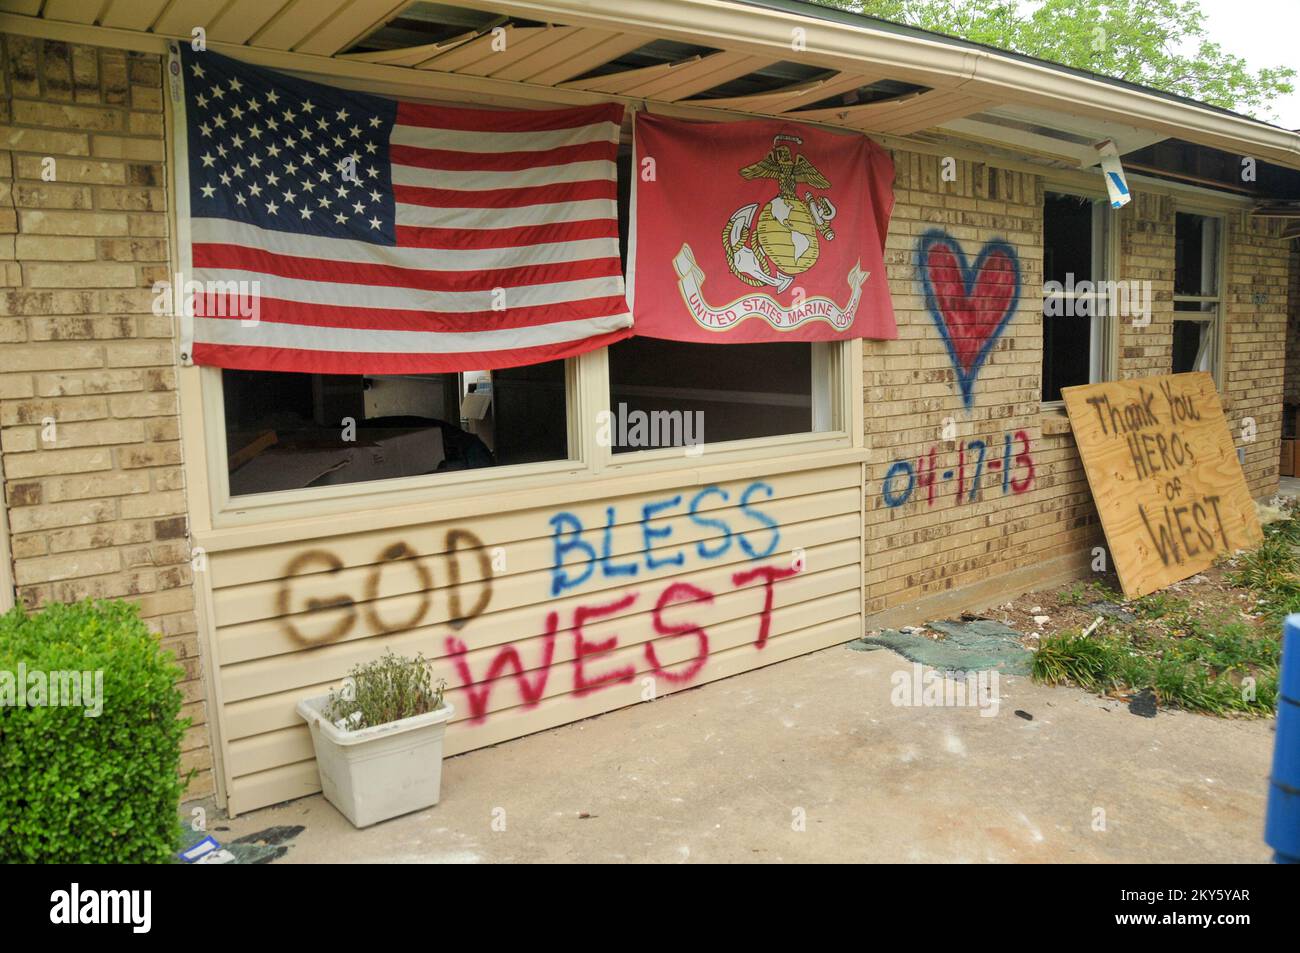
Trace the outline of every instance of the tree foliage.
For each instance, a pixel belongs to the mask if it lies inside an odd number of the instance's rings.
[[[1296,70],[1288,67],[1264,67],[1254,71],[1243,58],[1225,50],[1209,36],[1198,0],[987,0],[816,0],[823,5],[839,7],[1029,55],[1255,115],[1268,114],[1271,101],[1292,91]]]

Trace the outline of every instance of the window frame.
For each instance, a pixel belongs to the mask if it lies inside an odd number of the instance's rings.
[[[1183,321],[1210,325],[1208,339],[1211,350],[1208,356],[1209,372],[1217,390],[1223,391],[1222,357],[1226,352],[1226,323],[1224,319],[1226,303],[1225,286],[1227,278],[1227,253],[1228,217],[1224,212],[1192,203],[1177,202],[1174,209],[1174,235],[1176,256],[1177,214],[1189,214],[1214,223],[1215,240],[1214,247],[1214,260],[1211,271],[1216,291],[1214,295],[1188,295],[1172,292],[1170,335],[1170,373],[1173,373],[1173,338],[1174,322]],[[1178,303],[1213,304],[1213,312],[1177,311]],[[1187,316],[1210,313],[1214,316],[1207,319]]]
[[[862,446],[861,417],[854,414],[853,381],[862,382],[861,339],[829,343],[827,360],[813,360],[814,375],[822,364],[831,368],[825,409],[833,424],[830,430],[704,444],[701,452],[689,455],[684,448],[654,448],[617,454],[596,440],[600,413],[610,408],[607,348],[602,348],[566,361],[566,400],[569,436],[569,459],[272,492],[234,497],[230,494],[221,368],[184,367],[183,374],[197,374],[201,397],[207,476],[214,528],[321,515],[351,510],[357,506],[394,506],[441,502],[564,485],[577,477],[587,479],[679,471],[686,480],[697,468]]]
[[[1094,273],[1089,279],[1094,282],[1116,279],[1120,259],[1119,246],[1119,219],[1104,192],[1046,179],[1043,188],[1044,204],[1049,194],[1078,197],[1093,202],[1092,265]],[[1094,308],[1090,320],[1089,385],[1117,379],[1118,333],[1115,314],[1097,315]],[[1048,401],[1042,399],[1042,373],[1045,354],[1046,305],[1049,298],[1044,288],[1048,279],[1044,272],[1042,283],[1044,290],[1042,297],[1040,342],[1043,346],[1039,367],[1039,404],[1042,411],[1065,411],[1064,399]],[[1071,297],[1075,300],[1086,298],[1095,304],[1107,297],[1096,292],[1067,294],[1063,290],[1058,296],[1063,300]],[[1043,250],[1046,251],[1046,222],[1044,216],[1043,231]]]

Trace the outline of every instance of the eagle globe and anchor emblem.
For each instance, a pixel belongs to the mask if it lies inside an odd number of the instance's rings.
[[[822,244],[836,239],[832,223],[839,210],[829,196],[813,194],[812,189],[829,190],[832,185],[807,156],[795,153],[790,144],[803,146],[800,136],[777,134],[766,157],[738,171],[746,180],[775,180],[778,194],[764,203],[753,202],[734,211],[722,228],[721,239],[727,265],[736,279],[755,288],[772,289],[777,295],[788,290],[797,277],[817,265]],[[684,245],[674,261],[682,294],[698,323],[712,330],[727,330],[749,317],[763,317],[777,330],[789,330],[809,320],[824,320],[840,331],[852,324],[867,274],[857,263],[846,277],[852,294],[848,303],[841,309],[831,299],[819,296],[805,299],[787,309],[769,295],[748,295],[718,309],[707,304],[700,290],[705,278],[688,245]],[[809,186],[799,197],[799,185]]]

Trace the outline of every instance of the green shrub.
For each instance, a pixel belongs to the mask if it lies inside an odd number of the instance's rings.
[[[178,844],[178,807],[186,782],[179,774],[181,743],[188,724],[177,718],[183,701],[175,684],[182,671],[141,621],[136,607],[117,601],[55,605],[30,616],[20,607],[0,617],[0,862],[135,863],[167,861]],[[23,707],[16,704],[16,685],[22,664],[29,688],[40,686],[31,673],[102,672],[101,691],[96,691],[93,673],[80,706],[40,704],[31,696]],[[93,717],[96,695],[102,711]]]

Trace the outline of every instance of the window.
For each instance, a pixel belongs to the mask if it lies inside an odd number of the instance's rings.
[[[744,344],[701,344],[632,337],[609,348],[610,444],[614,454],[660,446],[678,447],[829,430],[832,344],[790,343]]]
[[[838,392],[839,345],[831,343],[702,344],[633,337],[608,348],[610,447],[613,454],[664,446],[678,447],[833,430],[837,428],[832,419],[832,395]],[[631,186],[631,148],[621,150],[618,160],[620,237],[625,272]]]
[[[231,496],[391,479],[454,471],[569,458],[565,363],[557,361],[520,368],[455,374],[374,376],[330,375],[228,370],[222,371],[227,465]]]
[[[1110,337],[1108,297],[1106,288],[1110,214],[1106,201],[1071,194],[1048,192],[1044,204],[1044,283],[1042,395],[1043,403],[1060,402],[1063,387],[1099,382],[1107,377],[1107,357]]]
[[[1172,373],[1204,371],[1217,375],[1217,357],[1221,301],[1219,284],[1221,219],[1210,216],[1181,212],[1176,214],[1175,231],[1175,272]]]

